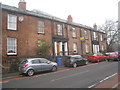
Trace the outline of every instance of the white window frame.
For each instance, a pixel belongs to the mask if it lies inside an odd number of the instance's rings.
[[[44,34],[45,33],[44,29],[45,25],[44,21],[39,20],[38,23],[38,33],[40,34]]]
[[[15,38],[7,38],[7,55],[17,55],[17,39]]]
[[[90,45],[86,44],[86,53],[89,53],[89,46]]]
[[[101,49],[103,50],[101,51],[104,51],[104,47],[103,44]]]
[[[84,31],[85,35],[85,39],[88,39],[88,32],[86,31]]]
[[[8,30],[17,30],[17,16],[12,14],[8,14],[7,27]]]
[[[102,42],[103,40],[103,35],[100,35],[100,38]]]
[[[61,24],[57,24],[57,34],[59,35],[63,35],[62,25]]]
[[[93,32],[94,41],[95,40],[96,40],[97,37],[96,32]]]
[[[77,37],[76,32],[76,28],[72,28],[72,37]]]
[[[73,43],[73,51],[74,53],[78,53],[77,48],[77,43]]]

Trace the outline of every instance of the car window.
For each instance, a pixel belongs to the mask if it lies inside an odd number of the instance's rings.
[[[47,63],[49,61],[47,59],[41,58],[40,61],[40,63]]]
[[[98,54],[98,56],[103,56],[103,54]]]
[[[24,60],[19,64],[26,64],[28,61],[29,60]]]
[[[109,56],[109,53],[106,53],[103,55],[108,56]]]
[[[79,56],[75,56],[77,57],[72,57],[69,59],[74,60],[79,60],[83,57]]]
[[[118,55],[115,53],[110,53],[110,55]]]
[[[97,56],[97,54],[93,54],[91,55]]]
[[[41,62],[38,60],[32,60],[32,64],[39,64]]]

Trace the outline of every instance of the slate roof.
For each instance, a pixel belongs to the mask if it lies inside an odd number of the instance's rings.
[[[72,25],[79,27],[80,27],[91,30],[97,32],[99,32],[104,33],[104,32],[96,30],[95,29],[88,26],[73,22],[68,22],[68,21],[54,16],[41,11],[38,12],[34,10],[33,11],[25,10],[20,9],[16,7],[3,4],[1,4],[2,10],[11,11],[9,12],[14,12],[26,15],[28,15],[36,17],[44,18],[56,21],[67,24]]]

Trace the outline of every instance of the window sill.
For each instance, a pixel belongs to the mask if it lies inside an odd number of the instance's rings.
[[[19,31],[17,29],[15,30],[11,29],[7,29],[7,31]]]
[[[39,33],[37,34],[44,35],[45,35],[45,33]]]
[[[71,38],[77,39],[77,37],[73,37]]]
[[[89,54],[89,52],[86,52],[86,54]]]
[[[7,53],[7,56],[17,56],[17,53]]]

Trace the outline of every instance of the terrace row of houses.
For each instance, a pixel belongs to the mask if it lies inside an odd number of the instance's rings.
[[[88,26],[73,22],[71,15],[68,16],[67,20],[64,20],[54,16],[48,14],[37,10],[31,11],[26,10],[26,3],[24,0],[20,0],[19,5],[18,3],[18,8],[16,7],[6,5],[2,4],[1,5],[2,33],[2,56],[3,58],[18,57],[36,57],[36,50],[38,46],[37,43],[42,40],[45,40],[53,44],[51,50],[50,48],[51,56],[55,57],[58,56],[72,55],[73,54],[79,55],[83,55],[95,53],[102,51],[104,51],[106,48],[106,34],[103,32],[97,30],[97,25],[94,25],[94,28],[92,28]]]

